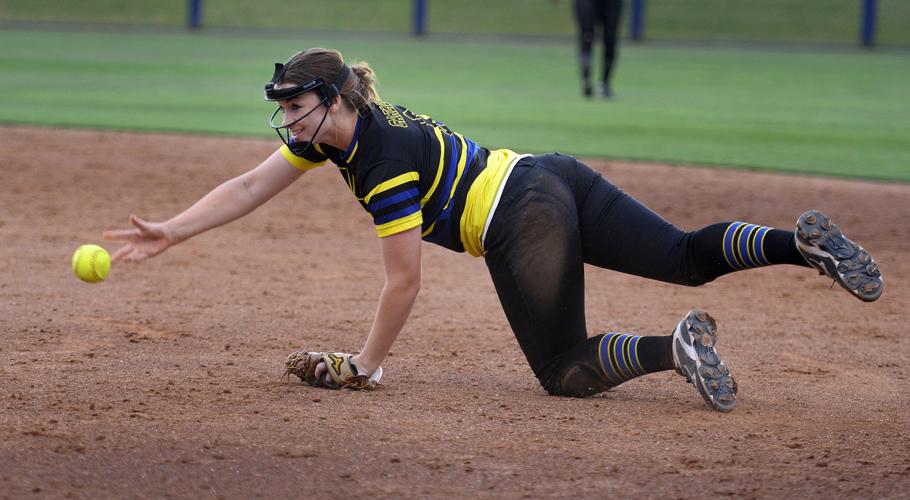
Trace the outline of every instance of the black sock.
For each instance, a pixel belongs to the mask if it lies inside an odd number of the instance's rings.
[[[787,231],[775,229],[771,229],[766,235],[765,240],[765,255],[772,264],[791,264],[809,267],[809,265],[797,249],[795,241],[795,233],[791,231]]]
[[[640,363],[645,370],[650,373],[674,369],[672,354],[672,335],[666,336],[652,336],[642,337],[638,346]]]

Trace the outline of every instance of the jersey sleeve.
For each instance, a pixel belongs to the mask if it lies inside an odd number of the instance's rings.
[[[422,225],[421,200],[419,186],[419,175],[416,169],[403,167],[386,166],[373,169],[379,174],[376,185],[370,189],[364,200],[367,210],[372,216],[379,237],[384,237],[399,233]]]
[[[329,158],[324,154],[318,144],[314,144],[305,154],[305,156],[297,156],[287,145],[283,145],[280,150],[285,159],[296,168],[302,171],[306,171],[324,165]]]

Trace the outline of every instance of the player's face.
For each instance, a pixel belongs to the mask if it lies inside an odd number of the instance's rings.
[[[318,128],[323,119],[325,110],[318,95],[314,92],[308,92],[294,98],[277,102],[282,109],[282,126],[288,126],[295,141],[307,141],[318,142],[320,138],[311,136]],[[319,136],[324,136],[330,125],[327,121],[319,131]],[[281,84],[277,88],[295,86],[292,84]]]

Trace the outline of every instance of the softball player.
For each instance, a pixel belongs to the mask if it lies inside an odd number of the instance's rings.
[[[114,261],[141,261],[195,235],[248,214],[310,170],[332,161],[359,204],[373,217],[387,274],[375,317],[362,350],[357,355],[300,351],[288,357],[288,370],[314,386],[367,388],[376,382],[382,363],[408,316],[418,292],[421,274],[421,240],[485,259],[509,323],[536,377],[550,394],[580,397],[594,394],[646,373],[675,370],[691,382],[710,407],[727,412],[736,404],[736,383],[716,351],[716,322],[702,310],[689,311],[667,336],[640,336],[610,332],[589,337],[584,315],[584,263],[689,287],[701,285],[729,273],[778,263],[815,267],[862,301],[875,301],[883,291],[881,274],[869,253],[851,241],[822,213],[811,211],[799,216],[795,233],[744,222],[719,222],[690,233],[678,229],[576,159],[562,154],[522,155],[506,149],[488,150],[431,118],[382,101],[374,90],[374,71],[365,63],[345,66],[339,51],[315,48],[296,54],[285,64],[278,64],[265,90],[266,98],[279,104],[271,122],[284,144],[259,166],[217,187],[185,211],[164,222],[149,222],[131,215],[132,228],[105,232],[105,238],[128,241],[112,255]]]

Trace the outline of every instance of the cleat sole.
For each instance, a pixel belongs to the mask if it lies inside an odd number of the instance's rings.
[[[817,211],[810,211],[801,215],[797,220],[796,239],[797,248],[806,261],[822,275],[827,275],[853,295],[863,301],[870,302],[877,300],[883,292],[883,280],[880,269],[870,254],[860,246],[848,239],[827,216]]]
[[[717,411],[728,412],[735,408],[737,385],[729,370],[717,354],[715,347],[717,342],[716,323],[713,318],[704,311],[693,310],[679,323],[673,337],[673,356],[677,371],[686,377],[687,381],[693,385],[706,403]]]

